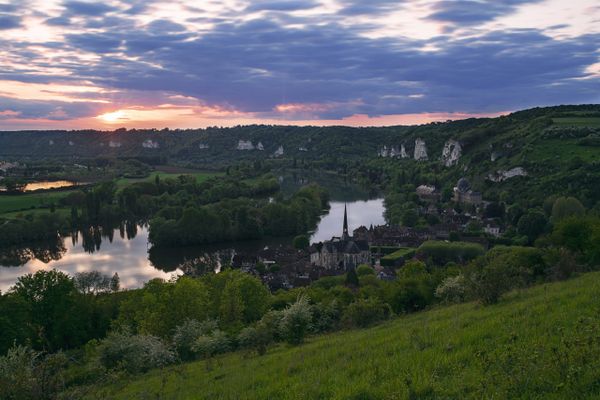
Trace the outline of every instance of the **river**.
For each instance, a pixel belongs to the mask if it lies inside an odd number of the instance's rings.
[[[10,288],[20,276],[40,270],[49,270],[55,268],[71,275],[79,272],[96,270],[110,276],[118,272],[122,288],[135,288],[154,278],[170,279],[174,275],[181,274],[180,265],[187,260],[204,257],[216,258],[219,265],[229,263],[236,252],[249,252],[259,250],[267,246],[291,243],[292,238],[271,238],[258,241],[242,242],[173,249],[151,249],[148,240],[148,229],[142,225],[124,232],[117,229],[109,235],[97,235],[93,238],[85,240],[81,235],[66,238],[60,245],[39,248],[13,249],[13,253],[0,253],[0,289],[3,293]],[[362,225],[366,226],[383,224],[383,198],[364,200],[330,201],[330,211],[322,217],[315,231],[311,233],[311,243],[330,239],[333,236],[340,236],[342,232],[344,205],[347,205],[349,227],[350,231]]]

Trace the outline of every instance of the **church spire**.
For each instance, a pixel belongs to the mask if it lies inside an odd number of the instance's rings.
[[[343,231],[343,239],[348,239],[349,235],[348,230],[347,211],[347,207],[345,203],[344,212]]]

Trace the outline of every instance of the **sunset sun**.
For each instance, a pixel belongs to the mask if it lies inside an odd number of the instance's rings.
[[[125,122],[129,119],[126,117],[126,113],[122,110],[118,110],[118,111],[111,112],[99,115],[96,118],[106,123],[111,124],[122,122]]]

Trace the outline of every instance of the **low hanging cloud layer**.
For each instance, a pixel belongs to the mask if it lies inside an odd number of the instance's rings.
[[[355,0],[230,0],[224,1],[144,0],[87,1],[83,0],[25,0],[0,2],[0,125],[0,129],[105,127],[110,125],[187,127],[262,122],[274,123],[367,125],[422,122],[475,115],[492,115],[533,106],[600,102],[600,8],[595,0],[508,0],[503,2],[466,0],[363,1]]]

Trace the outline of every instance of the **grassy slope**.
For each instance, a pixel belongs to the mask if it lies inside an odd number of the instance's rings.
[[[482,307],[472,303],[436,309],[399,318],[374,328],[313,337],[302,347],[290,348],[282,345],[270,350],[266,356],[245,357],[243,353],[230,354],[209,362],[202,361],[152,372],[128,381],[120,381],[96,390],[90,398],[125,399],[152,398],[189,399],[311,399],[498,398],[579,398],[600,398],[600,296],[600,273],[591,273],[567,282],[544,285],[512,294],[496,306]]]

